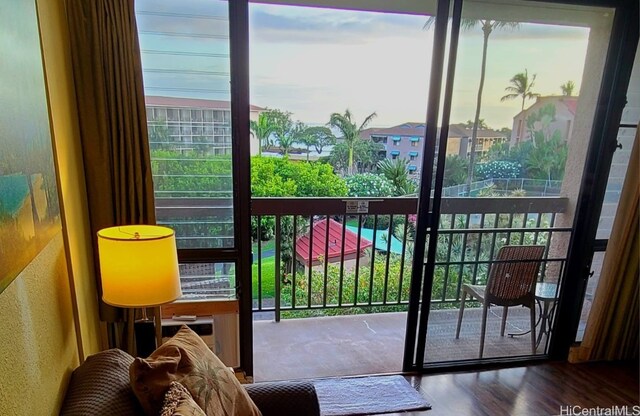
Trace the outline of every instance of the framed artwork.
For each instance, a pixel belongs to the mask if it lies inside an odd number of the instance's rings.
[[[11,13],[0,13],[0,293],[4,290],[47,244],[60,229],[60,211],[52,146],[52,142],[38,25],[34,0],[11,2]]]

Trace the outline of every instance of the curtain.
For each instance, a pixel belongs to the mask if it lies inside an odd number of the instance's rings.
[[[96,232],[104,227],[132,224],[155,224],[153,186],[147,132],[145,103],[140,55],[133,0],[68,0],[67,5],[73,70],[80,125],[80,132],[86,180],[91,230],[100,302],[100,317],[102,321],[115,322],[123,320],[123,310],[102,303]]]
[[[617,360],[638,359],[639,347],[639,316],[640,312],[639,285],[639,237],[640,181],[639,152],[640,132],[637,130],[629,164],[613,226],[604,259],[600,278],[581,345],[571,353],[572,361]]]

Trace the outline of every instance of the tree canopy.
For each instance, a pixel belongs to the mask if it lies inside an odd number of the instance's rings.
[[[522,97],[521,110],[524,110],[524,106],[527,99],[532,99],[541,95],[532,91],[535,84],[536,74],[533,74],[530,79],[527,68],[525,71],[514,75],[510,80],[510,85],[505,88],[505,91],[509,93],[501,97],[501,101],[512,100]]]
[[[251,165],[251,183],[252,197],[265,197],[269,196],[280,197],[339,197],[347,195],[347,188],[344,180],[334,173],[331,165],[319,162],[305,163],[294,162],[284,158],[253,157]]]
[[[385,149],[382,144],[373,142],[369,140],[357,140],[353,148],[353,172],[364,172],[372,170],[382,158],[380,152]],[[347,143],[339,143],[334,146],[328,159],[329,163],[339,170],[349,172],[349,158],[350,150]]]
[[[375,112],[369,114],[359,126],[356,123],[352,118],[352,114],[348,108],[344,113],[345,114],[335,113],[331,114],[329,123],[328,124],[338,130],[342,135],[342,141],[346,144],[348,151],[348,173],[353,173],[354,161],[354,151],[357,143],[362,141],[360,134],[376,116]]]
[[[562,93],[563,96],[573,96],[573,93],[575,89],[575,83],[570,80],[560,86]]]

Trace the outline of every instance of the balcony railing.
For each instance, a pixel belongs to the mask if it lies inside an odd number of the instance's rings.
[[[337,309],[356,308],[365,311],[402,310],[408,304],[417,198],[360,199],[356,198],[252,198],[253,274],[253,311],[274,313],[277,321],[283,312],[315,314]],[[442,201],[432,300],[433,308],[455,307],[460,300],[462,283],[481,284],[486,282],[489,268],[499,247],[506,244],[543,244],[546,248],[539,280],[560,276],[565,259],[567,238],[561,238],[572,230],[556,226],[556,216],[566,211],[568,200],[560,197],[458,198],[445,197]],[[233,246],[233,206],[230,198],[183,197],[171,198],[157,197],[156,204],[158,222],[175,228],[180,248],[223,248]],[[206,264],[206,270],[196,264],[182,265],[181,272],[185,293],[194,298],[228,297],[234,294],[235,270],[232,264]],[[347,202],[357,208],[359,202],[368,202],[368,213],[346,213]]]
[[[408,302],[417,198],[359,199],[253,198],[252,210],[254,240],[262,242],[254,248],[253,287],[254,312],[273,312],[277,322],[283,313],[301,312],[313,315],[319,311],[342,308],[357,308],[367,311],[403,310]],[[570,232],[571,228],[555,227],[556,215],[565,212],[568,202],[566,198],[555,197],[515,198],[443,198],[438,239],[432,305],[439,308],[454,307],[460,300],[462,283],[481,284],[486,282],[489,268],[499,247],[508,244],[540,244],[546,247],[539,280],[559,275],[564,264],[567,241],[557,236]],[[346,206],[368,201],[368,213],[347,213]],[[555,238],[564,248],[552,243]]]

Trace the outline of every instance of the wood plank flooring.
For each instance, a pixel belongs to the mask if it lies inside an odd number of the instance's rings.
[[[638,362],[634,363],[590,363],[586,364],[548,363],[508,369],[415,376],[406,376],[409,381],[433,405],[430,411],[401,413],[404,415],[447,416],[504,415],[527,416],[561,415],[561,406],[579,406],[583,409],[600,407],[601,409],[613,406],[629,406],[629,415],[640,414],[640,407],[634,412],[633,406],[640,405]],[[609,413],[583,413],[587,414],[611,414]]]

